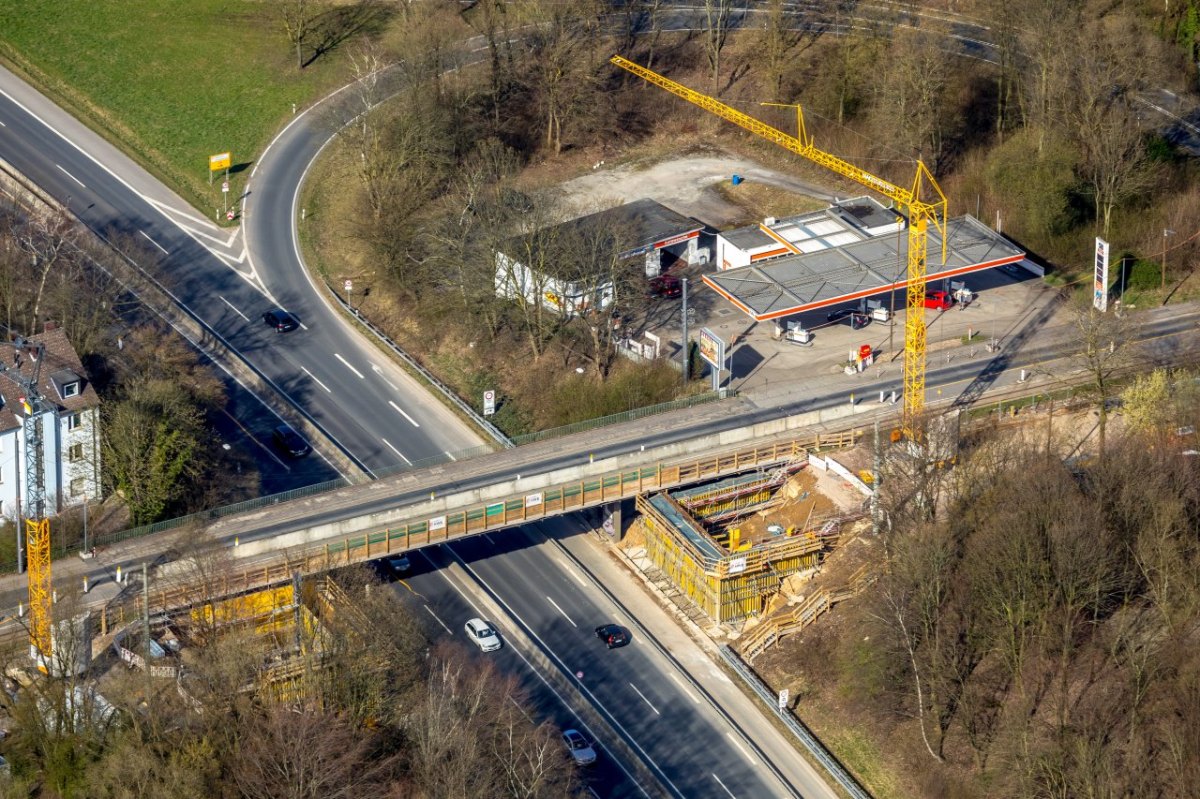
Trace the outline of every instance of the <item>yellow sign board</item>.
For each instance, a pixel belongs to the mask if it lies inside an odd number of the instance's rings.
[[[210,171],[216,171],[230,168],[231,164],[231,153],[227,152],[210,156]]]

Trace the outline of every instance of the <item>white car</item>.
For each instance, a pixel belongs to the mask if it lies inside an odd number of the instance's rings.
[[[589,765],[594,763],[597,758],[595,749],[579,731],[572,729],[567,729],[562,734],[562,738],[570,754],[577,765]]]
[[[500,649],[502,645],[501,641],[495,629],[485,621],[479,618],[473,618],[466,623],[465,630],[468,638],[474,642],[484,652],[490,652]]]

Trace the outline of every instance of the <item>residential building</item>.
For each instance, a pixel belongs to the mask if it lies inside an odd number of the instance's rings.
[[[41,335],[29,337],[26,341],[43,344],[45,350],[40,362],[28,350],[0,350],[6,370],[0,372],[0,515],[16,520],[22,511],[29,472],[25,442],[25,419],[31,408],[25,401],[25,391],[13,372],[18,371],[29,381],[36,373],[42,402],[40,409],[31,409],[42,418],[42,452],[47,513],[51,515],[101,495],[100,400],[85,372],[77,354],[62,329],[48,329]]]

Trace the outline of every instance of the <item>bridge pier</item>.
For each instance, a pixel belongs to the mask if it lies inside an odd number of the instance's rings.
[[[615,542],[622,541],[624,533],[624,524],[623,501],[618,501],[600,507],[602,522],[600,528],[605,533]]]

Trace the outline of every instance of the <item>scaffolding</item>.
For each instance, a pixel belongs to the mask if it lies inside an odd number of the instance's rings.
[[[668,493],[637,497],[636,506],[641,515],[647,557],[709,618],[718,623],[735,622],[761,613],[770,597],[780,590],[784,579],[791,574],[816,567],[829,537],[806,532],[774,538],[747,546],[730,540],[734,551],[709,534],[681,503]]]

